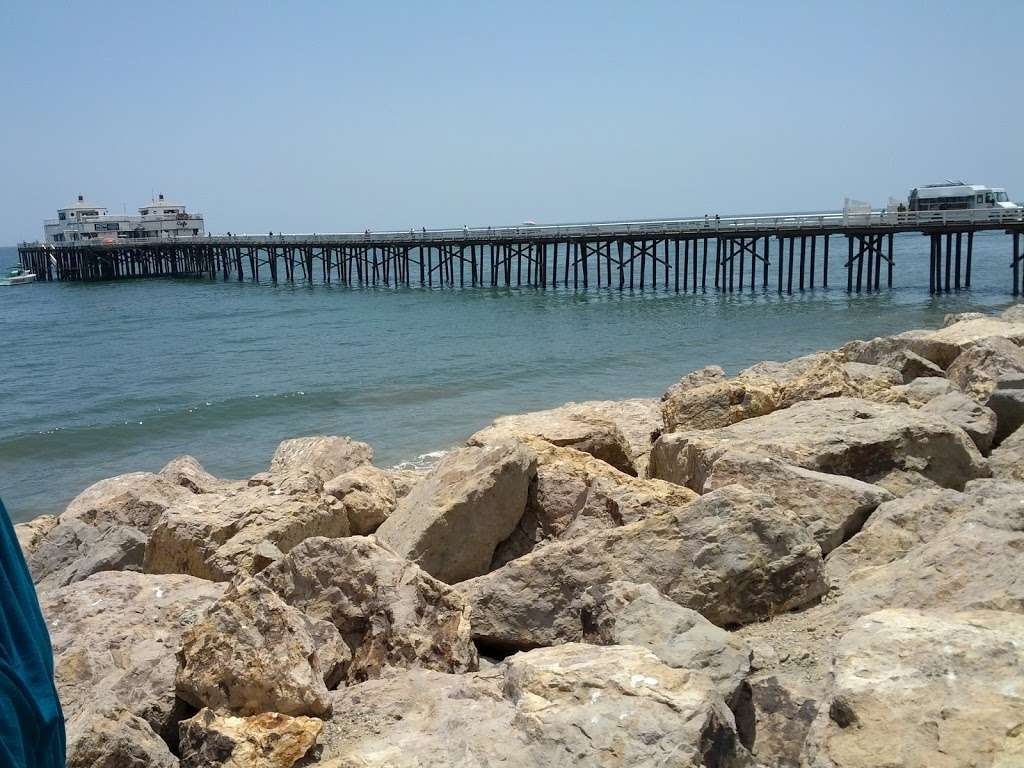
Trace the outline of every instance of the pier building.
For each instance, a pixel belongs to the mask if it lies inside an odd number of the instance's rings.
[[[201,236],[205,234],[203,214],[187,212],[185,205],[165,199],[164,194],[160,194],[151,201],[138,209],[138,215],[111,215],[106,207],[87,202],[82,194],[69,206],[58,209],[58,218],[44,221],[44,242],[49,243],[67,243],[132,239],[158,239]]]

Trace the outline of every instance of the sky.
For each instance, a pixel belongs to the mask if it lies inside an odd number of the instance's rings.
[[[1024,2],[706,2],[300,2],[63,2],[0,0],[0,245],[40,237],[42,221],[79,194],[116,212],[134,210],[158,191],[203,213],[212,232],[328,232],[554,222],[838,209],[848,196],[880,205],[920,184],[952,178],[1007,188],[1012,199],[1024,199],[1024,99],[1020,99]]]

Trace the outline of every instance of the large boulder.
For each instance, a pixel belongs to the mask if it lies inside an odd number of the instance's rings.
[[[922,376],[914,379],[908,383],[894,387],[894,391],[901,395],[911,407],[920,407],[940,396],[959,391],[948,379],[938,376]]]
[[[1024,323],[1024,304],[1017,303],[1007,308],[1000,314],[1000,318],[1008,322],[1015,323]]]
[[[270,475],[310,475],[322,483],[359,466],[370,463],[373,457],[373,451],[370,446],[346,436],[312,436],[291,439],[281,442],[273,455],[269,470]]]
[[[1024,428],[1018,428],[993,451],[988,461],[994,478],[1009,480],[1024,481]]]
[[[388,667],[421,667],[450,672],[463,672],[477,669],[478,657],[470,636],[468,610],[460,594],[411,563],[377,544],[373,539],[355,536],[341,539],[311,538],[294,547],[289,554],[260,572],[255,579],[268,586],[289,604],[316,621],[326,621],[337,627],[353,656],[345,676],[351,683],[378,676]]]
[[[358,535],[366,535],[374,532],[395,509],[398,497],[392,474],[369,464],[365,464],[348,471],[325,483],[324,492],[340,501],[346,512],[351,533]]]
[[[964,430],[982,454],[987,454],[991,448],[997,426],[997,417],[993,411],[965,394],[958,392],[952,392],[933,399],[921,407],[922,412],[940,416],[955,426]]]
[[[750,692],[750,705],[755,723],[755,739],[751,749],[757,765],[767,768],[800,768],[804,741],[818,711],[820,692],[817,686],[805,682],[798,677],[781,674],[772,671],[751,676],[747,682]]]
[[[955,358],[971,347],[996,339],[1006,339],[1019,346],[1024,343],[1024,322],[1012,322],[1001,318],[985,317],[961,321],[942,329],[925,334],[925,338],[942,350],[942,359],[936,361],[945,368],[952,364]]]
[[[160,470],[159,475],[165,479],[194,493],[210,493],[221,489],[230,484],[223,482],[205,470],[195,457],[188,455],[181,455],[170,461]]]
[[[682,432],[663,435],[655,444],[650,468],[653,476],[700,489],[716,459],[727,450],[739,449],[762,454],[808,469],[847,476],[871,482],[894,470],[913,471],[940,485],[958,488],[971,479],[987,475],[988,470],[980,453],[964,432],[943,419],[906,406],[875,403],[859,399],[842,397],[796,404],[785,410],[713,430]]]
[[[841,347],[838,351],[847,361],[884,366],[899,371],[905,384],[919,377],[940,377],[944,375],[943,366],[955,357],[957,350],[939,342],[930,341],[928,331],[910,331],[901,334],[875,338],[867,341],[861,340],[852,341]]]
[[[487,572],[498,545],[512,534],[525,511],[529,486],[535,472],[535,460],[531,452],[517,442],[502,442],[484,447],[467,447],[446,455],[430,474],[414,487],[399,503],[395,511],[377,530],[377,539],[400,555],[416,563],[428,573],[447,583],[455,583]]]
[[[814,602],[825,590],[820,549],[798,519],[767,496],[751,492],[737,485],[707,494],[688,505],[626,525],[546,545],[490,573],[459,585],[472,607],[472,631],[480,643],[499,649],[521,649],[576,640],[582,637],[579,602],[586,588],[619,580],[651,584],[676,603],[697,611],[721,627],[741,624]]]
[[[875,768],[882,765],[948,768],[1021,765],[1024,714],[1024,647],[1019,640],[1024,634],[1024,617],[1001,612],[927,613],[912,610],[886,610],[861,618],[837,646],[829,691],[807,738],[807,765],[852,768]]]
[[[551,540],[572,538],[598,529],[614,527],[635,522],[651,514],[689,503],[698,496],[693,491],[664,481],[635,478],[586,453],[570,448],[560,448],[534,438],[526,442],[536,458],[536,478],[530,485],[526,509],[512,534],[497,547],[489,570],[493,570]]]
[[[608,766],[678,766],[732,768],[750,765],[749,756],[739,742],[732,715],[708,678],[698,673],[667,667],[648,651],[638,647],[571,644],[518,654],[489,672],[456,676],[422,672],[374,681],[335,693],[335,717],[324,726],[322,764],[336,768],[439,768],[443,766],[504,766],[508,768],[556,768],[567,765]]]
[[[705,481],[698,490],[703,493],[734,484],[741,484],[772,496],[780,506],[794,513],[808,529],[825,555],[858,531],[871,513],[879,504],[893,498],[893,494],[883,488],[848,477],[809,470],[768,457],[729,449],[715,460]]]
[[[288,715],[323,716],[330,713],[330,701],[325,680],[337,681],[344,672],[351,654],[334,625],[323,621],[315,623],[297,609],[287,604],[272,590],[259,580],[247,579],[232,584],[199,622],[184,633],[179,651],[176,689],[179,696],[197,709],[206,707],[241,715],[277,712]]]
[[[41,595],[41,607],[49,629],[54,654],[55,678],[65,717],[70,720],[89,706],[118,706],[143,719],[167,742],[176,744],[177,724],[183,709],[175,696],[175,652],[186,629],[196,623],[222,592],[224,586],[184,575],[155,575],[110,571],[95,574],[86,579]]]
[[[993,392],[1001,376],[1014,375],[1018,377],[1024,375],[1024,349],[1007,338],[994,337],[982,340],[964,350],[949,366],[946,372],[947,376],[961,391],[983,404]]]
[[[166,744],[153,730],[148,722],[122,707],[113,706],[105,708],[88,707],[67,720],[66,728],[67,744],[67,768],[178,768],[179,763]]]
[[[602,645],[626,645],[646,647],[669,667],[702,672],[708,676],[737,717],[737,725],[743,738],[743,726],[749,719],[749,691],[745,682],[751,671],[751,650],[731,633],[714,625],[697,612],[679,605],[660,593],[651,585],[618,581],[587,588],[581,603],[581,618],[584,642]]]
[[[124,525],[105,523],[90,526],[75,517],[58,522],[37,545],[26,560],[38,590],[45,591],[79,581],[99,571],[141,570],[147,541],[146,536],[138,529]]]
[[[323,726],[322,721],[314,717],[292,717],[278,713],[267,713],[246,717],[240,717],[216,713],[208,709],[203,709],[193,717],[182,722],[180,728],[181,768],[290,768],[303,759],[315,744]]]
[[[470,446],[484,446],[536,437],[557,447],[569,447],[589,454],[628,474],[640,475],[650,449],[652,434],[661,430],[660,414],[654,400],[634,400],[620,402],[608,401],[576,403],[569,403],[554,409],[523,414],[499,417],[488,427],[474,434],[467,442]]]
[[[997,421],[997,428],[994,440],[996,444],[1000,443],[1008,436],[1024,425],[1024,375],[1009,375],[1000,378],[997,382],[995,388],[985,404],[995,413]]]
[[[279,558],[302,540],[315,536],[345,536],[349,534],[348,515],[335,498],[315,492],[286,494],[263,484],[233,490],[223,494],[194,495],[166,510],[153,530],[145,554],[145,571],[153,573],[183,573],[210,580],[225,581],[237,575],[252,574]]]
[[[194,496],[191,491],[161,475],[145,472],[135,472],[102,480],[89,487],[72,500],[60,517],[61,522],[74,519],[90,525],[109,524],[123,525],[135,528],[148,536],[165,510]]]
[[[712,429],[772,412],[778,407],[780,397],[777,383],[773,381],[743,381],[726,379],[723,370],[717,367],[710,367],[689,374],[666,391],[662,398],[662,415],[665,431],[671,432],[683,429]]]

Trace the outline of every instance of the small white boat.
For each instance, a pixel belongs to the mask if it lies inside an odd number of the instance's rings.
[[[9,286],[26,284],[36,281],[36,274],[28,272],[19,266],[9,271],[5,277],[0,278],[0,286]]]

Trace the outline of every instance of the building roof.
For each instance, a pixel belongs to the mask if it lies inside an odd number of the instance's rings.
[[[164,208],[168,207],[175,208],[185,208],[185,204],[166,199],[162,194],[139,208],[140,211],[145,209],[154,208]]]
[[[78,195],[76,200],[71,205],[57,209],[60,211],[69,211],[85,209],[96,210],[107,210],[106,206],[98,205],[85,201],[83,195]]]

